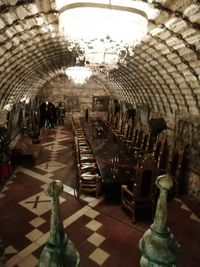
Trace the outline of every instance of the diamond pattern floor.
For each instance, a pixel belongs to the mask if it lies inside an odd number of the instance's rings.
[[[1,219],[0,236],[4,243],[6,254],[6,267],[32,267],[36,266],[43,246],[49,236],[50,214],[50,210],[51,206],[48,198],[44,193],[47,184],[54,179],[60,179],[64,184],[64,190],[60,198],[60,203],[64,227],[68,236],[80,253],[81,261],[81,267],[113,266],[118,267],[139,266],[141,254],[138,248],[138,243],[144,232],[149,227],[150,222],[142,217],[135,225],[132,225],[130,218],[120,207],[120,203],[105,202],[104,197],[97,199],[89,195],[86,196],[82,195],[80,200],[76,198],[73,186],[76,175],[73,160],[74,155],[73,150],[73,138],[72,133],[69,128],[63,127],[57,127],[43,133],[41,154],[37,161],[35,166],[31,168],[17,167],[15,172],[0,193],[0,209]],[[168,225],[181,245],[182,251],[177,267],[195,267],[200,266],[200,225],[199,214],[193,213],[187,205],[179,199],[168,202]]]

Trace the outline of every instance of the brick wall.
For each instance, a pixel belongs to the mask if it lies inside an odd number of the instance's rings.
[[[68,80],[67,76],[61,76],[59,77],[54,79],[43,87],[43,89],[39,92],[38,96],[46,101],[52,102],[52,103],[56,104],[60,102],[66,104],[66,100],[68,96],[78,96],[79,98],[80,110],[82,113],[87,107],[91,112],[92,108],[92,104],[93,96],[107,96],[108,94],[101,84],[98,84],[95,80],[95,78],[90,78],[90,79],[87,83],[87,85],[82,84],[84,85],[79,86]]]

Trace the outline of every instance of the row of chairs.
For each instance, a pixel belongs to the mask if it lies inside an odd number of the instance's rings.
[[[122,207],[130,211],[131,211],[133,224],[135,221],[135,213],[136,209],[140,208],[144,208],[150,207],[152,211],[152,217],[153,219],[155,209],[155,205],[157,196],[157,191],[155,187],[155,181],[157,176],[162,174],[167,173],[173,178],[174,186],[172,192],[177,198],[180,194],[180,179],[183,178],[181,172],[182,168],[182,164],[184,153],[184,147],[181,142],[177,142],[175,147],[173,151],[172,159],[168,163],[166,169],[161,169],[155,157],[156,151],[152,154],[146,154],[140,163],[136,167],[135,177],[133,177],[134,182],[132,186],[122,185],[121,188],[121,199]],[[165,146],[161,142],[160,147]],[[159,157],[159,153],[157,153],[157,158]]]
[[[132,212],[132,221],[135,222],[135,209],[142,207],[151,207],[153,216],[155,208],[155,180],[157,176],[162,174],[167,173],[171,176],[174,182],[173,195],[178,197],[180,194],[180,186],[182,175],[182,166],[185,148],[183,143],[180,139],[176,139],[174,143],[170,142],[166,131],[162,131],[156,136],[152,136],[150,127],[147,125],[143,125],[140,123],[136,123],[134,127],[130,121],[123,121],[118,114],[115,116],[108,116],[108,118],[112,117],[111,121],[107,120],[107,124],[115,136],[125,144],[138,158],[137,163],[133,186],[122,185],[121,190],[121,199],[122,207]],[[110,126],[109,123],[113,123]]]
[[[126,120],[119,112],[115,115],[108,113],[110,115],[108,115],[106,123],[113,133],[115,137],[120,139],[123,143],[127,145],[128,148],[136,152],[141,150],[145,151],[149,153],[151,148],[152,150],[153,148],[154,147],[150,146],[151,129],[147,125],[143,125],[139,122],[134,125],[132,119]]]
[[[96,197],[98,197],[100,193],[101,187],[101,176],[100,176],[98,167],[90,145],[88,142],[84,132],[84,129],[81,123],[81,121],[79,117],[76,118],[72,117],[72,127],[74,132],[75,138],[75,149],[76,153],[77,169],[77,194],[79,198],[82,191],[83,192],[94,192]]]
[[[137,155],[139,160],[136,162],[140,162],[146,155],[152,154],[157,163],[157,167],[160,169],[160,173],[164,173],[166,172],[172,175],[177,178],[179,175],[182,163],[185,148],[182,141],[178,139],[173,143],[168,138],[166,130],[161,132],[156,136],[152,136],[150,125],[143,125],[138,121],[134,126],[131,120],[127,121],[118,113],[114,115],[108,111],[108,115],[106,123],[118,139],[119,138],[127,147],[127,148]],[[109,123],[113,123],[110,126]]]

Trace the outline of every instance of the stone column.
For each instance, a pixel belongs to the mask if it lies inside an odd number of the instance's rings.
[[[167,197],[168,191],[173,187],[173,182],[170,176],[166,174],[159,176],[156,180],[156,185],[160,190],[160,194],[158,199],[154,221],[153,223],[140,240],[139,243],[139,247],[142,253],[142,256],[140,262],[140,267],[175,267],[180,253],[180,245],[175,239],[173,235],[167,225]]]
[[[75,249],[72,243],[68,238],[64,231],[63,224],[61,217],[59,202],[59,196],[63,189],[63,184],[59,181],[54,181],[49,184],[47,189],[46,194],[51,197],[52,203],[52,209],[50,227],[50,236],[46,243],[44,248],[42,252],[37,266],[40,267],[78,267],[80,264],[80,260],[79,253]]]

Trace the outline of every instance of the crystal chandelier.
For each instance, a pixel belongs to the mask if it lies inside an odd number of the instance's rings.
[[[69,79],[73,81],[76,85],[77,84],[81,85],[88,81],[91,75],[92,75],[92,71],[88,68],[84,67],[79,67],[75,66],[77,67],[71,67],[67,68],[65,72]]]
[[[126,56],[132,53],[134,47],[141,42],[141,40],[147,33],[148,19],[144,9],[140,9],[137,4],[134,7],[133,3],[138,1],[123,0],[123,1],[112,0],[112,5],[110,0],[83,1],[79,0],[80,1],[66,1],[67,3],[60,6],[59,13],[60,11],[59,22],[60,30],[65,37],[69,44],[69,49],[73,50],[75,48],[78,55],[78,60],[85,60],[87,66],[94,67],[100,66],[108,69],[109,70],[118,67],[118,63],[122,63],[125,62]],[[129,3],[126,7],[123,5]]]

